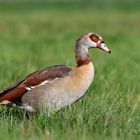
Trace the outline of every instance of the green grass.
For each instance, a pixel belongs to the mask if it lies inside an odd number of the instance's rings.
[[[139,38],[140,29],[139,25],[140,21],[139,14],[140,13],[139,6],[133,3],[124,4],[105,2],[103,4],[98,2],[94,4],[86,3],[63,3],[57,4],[53,3],[43,4],[39,3],[33,4],[20,3],[16,4],[1,4],[0,7],[0,88],[1,90],[10,85],[10,84],[23,78],[28,74],[36,70],[55,64],[60,64],[75,65],[74,48],[76,39],[82,34],[89,32],[95,32],[101,35],[110,49],[112,50],[112,54],[110,55],[99,50],[93,49],[90,50],[90,54],[93,60],[95,68],[95,76],[94,81],[87,94],[87,95],[78,102],[69,107],[63,109],[49,117],[44,113],[37,113],[30,119],[26,113],[24,112],[10,108],[0,107],[0,140],[36,140],[40,139],[49,140],[102,140],[121,140],[126,139],[130,140],[135,139],[140,139],[140,76],[139,72],[140,68],[140,43]]]

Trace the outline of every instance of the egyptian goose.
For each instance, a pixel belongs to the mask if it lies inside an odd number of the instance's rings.
[[[100,36],[94,33],[87,33],[79,38],[77,41],[75,49],[75,54],[77,65],[74,67],[70,67],[63,65],[55,65],[39,71],[37,71],[29,75],[23,80],[9,87],[2,92],[0,94],[0,105],[5,105],[17,107],[28,111],[31,112],[37,111],[43,108],[46,109],[55,111],[60,109],[61,108],[69,105],[75,102],[80,98],[83,97],[90,86],[93,80],[94,76],[94,67],[91,59],[88,53],[88,49],[91,48],[98,48],[105,51],[109,53],[111,53],[112,52],[108,49],[103,40]]]

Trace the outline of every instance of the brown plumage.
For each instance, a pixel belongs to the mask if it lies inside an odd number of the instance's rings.
[[[48,109],[52,111],[58,110],[63,107],[69,105],[73,103],[83,96],[86,92],[91,84],[94,76],[94,68],[90,57],[88,53],[88,49],[91,48],[99,48],[107,52],[110,52],[108,48],[105,45],[102,39],[99,35],[92,33],[88,33],[79,38],[77,42],[75,50],[75,54],[77,65],[76,67],[70,67],[63,65],[58,65],[50,67],[33,73],[29,75],[23,80],[6,89],[2,92],[0,94],[0,104],[3,105],[17,106],[18,107],[24,109],[28,111],[36,111],[42,108]]]
[[[40,84],[44,81],[46,80],[50,80],[50,81],[56,78],[56,77],[61,78],[67,75],[71,70],[72,69],[68,67],[63,65],[59,65],[57,66],[49,67],[46,69],[39,71],[33,73],[29,75],[23,80],[9,87],[2,92],[0,94],[0,102],[4,101],[5,100],[11,101],[12,102],[20,99],[20,97],[28,91],[26,88],[26,87],[30,87],[35,86]]]

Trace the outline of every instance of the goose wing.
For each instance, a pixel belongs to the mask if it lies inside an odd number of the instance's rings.
[[[4,102],[2,101],[7,100],[11,102],[15,102],[19,100],[20,100],[20,99],[31,87],[35,87],[34,88],[43,83],[46,81],[50,81],[55,79],[58,78],[62,78],[69,75],[71,72],[72,70],[73,69],[64,65],[57,65],[55,66],[49,67],[45,69],[38,71],[35,72],[29,75],[23,80],[7,88],[3,91],[0,94],[0,102]]]

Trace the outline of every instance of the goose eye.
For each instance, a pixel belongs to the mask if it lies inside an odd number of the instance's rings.
[[[106,43],[103,41],[101,41],[101,43]]]

